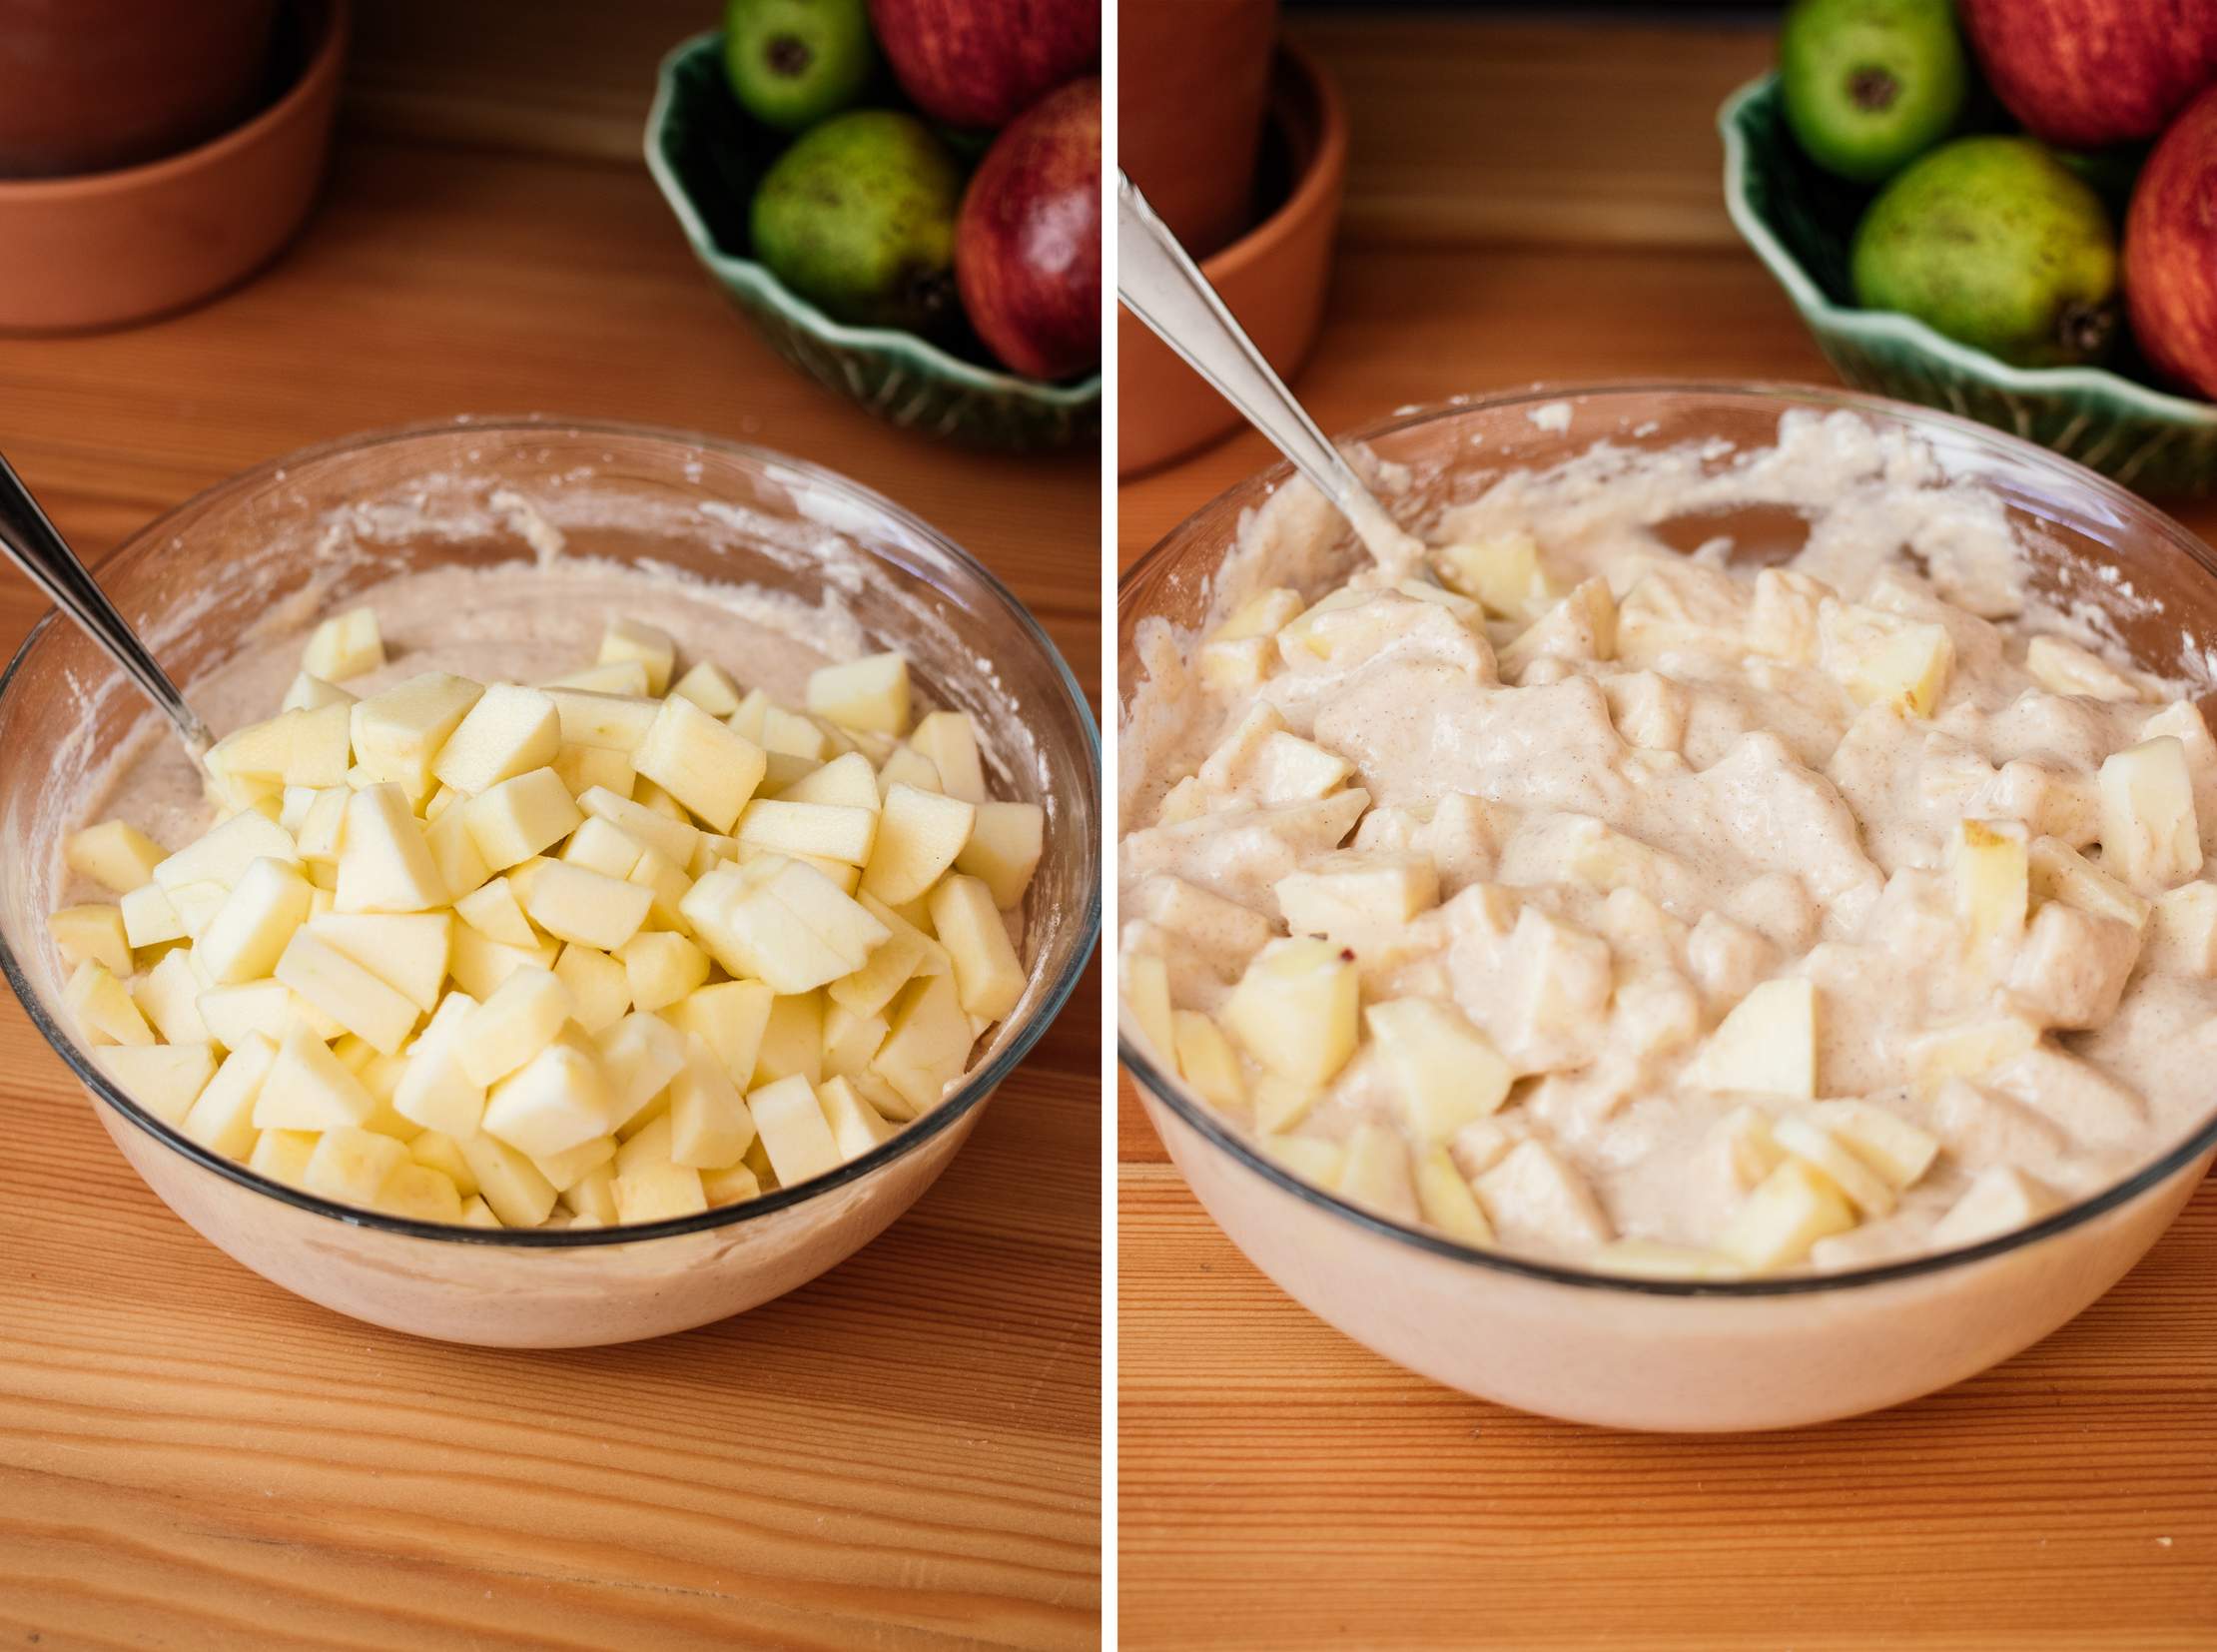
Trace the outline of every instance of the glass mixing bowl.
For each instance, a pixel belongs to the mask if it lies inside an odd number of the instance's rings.
[[[1126,1008],[1118,1047],[1152,1123],[1191,1190],[1225,1234],[1262,1270],[1311,1311],[1392,1360],[1456,1388],[1532,1412],[1606,1425],[1663,1430],[1744,1430],[1804,1424],[1880,1408],[1959,1381],[2020,1350],[2077,1314],[2142,1257],[2183,1207],[2217,1155],[2217,1116],[2126,1181],[2016,1233],[1965,1248],[1852,1271],[1716,1283],[1634,1280],[1478,1248],[1374,1215],[1287,1173],[1141,1051]],[[2179,672],[2181,651],[2217,640],[2217,557],[2183,528],[2111,482],[2039,448],[1962,419],[1872,398],[1807,387],[1694,385],[1545,388],[1405,412],[1352,437],[1410,471],[1411,491],[1398,513],[1412,526],[1509,470],[1546,468],[1603,440],[1646,449],[1716,441],[1735,449],[1772,445],[1785,411],[1843,409],[1923,439],[1951,475],[1976,477],[1998,495],[2035,548],[2035,580],[2099,603],[2116,588],[2094,570],[2121,570],[2144,603],[2112,618],[2144,665]],[[1152,618],[1189,632],[1201,623],[1241,519],[1290,478],[1283,465],[1239,484],[1185,520],[1127,572],[1118,595],[1119,708],[1125,720],[1146,679],[1138,628]],[[1766,562],[1798,548],[1803,523],[1790,510],[1760,507],[1686,522],[1674,544],[1732,534],[1736,558]],[[1300,574],[1311,596],[1353,566],[1354,549],[1342,543]]]
[[[0,680],[0,826],[15,849],[0,877],[0,965],[34,1023],[95,1099],[97,1117],[151,1190],[210,1241],[271,1280],[338,1311],[410,1333],[487,1345],[568,1346],[618,1342],[688,1328],[752,1307],[816,1277],[873,1239],[923,1195],[968,1137],[987,1099],[1043,1033],[1074,988],[1098,935],[1102,885],[1097,731],[1077,681],[1020,601],[967,553],[888,500],[813,464],[703,436],[626,426],[528,420],[445,424],[362,436],[288,456],[215,487],[154,522],[99,565],[102,586],[182,684],[201,678],[289,596],[323,609],[400,573],[449,564],[529,563],[550,522],[578,553],[818,600],[831,587],[873,640],[907,653],[920,694],[976,718],[1000,794],[1046,809],[1046,852],[1024,906],[1028,988],[967,1079],[931,1114],[837,1171],[795,1188],[685,1219],[595,1230],[493,1231],[404,1221],[327,1202],[200,1147],[139,1107],[100,1072],[62,1008],[60,964],[44,927],[60,891],[59,845],[86,782],[147,711],[144,699],[77,628],[50,614],[32,630]]]

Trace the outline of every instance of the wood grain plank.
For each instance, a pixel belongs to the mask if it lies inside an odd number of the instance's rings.
[[[558,1353],[498,1353],[416,1341],[339,1318],[268,1285],[204,1243],[151,1198],[111,1147],[83,1095],[12,1004],[0,1013],[10,1153],[0,1160],[0,1642],[55,1647],[1090,1646],[1101,1639],[1099,972],[998,1096],[944,1181],[882,1239],[816,1284],[725,1324],[629,1347]],[[0,441],[72,536],[96,553],[200,487],[289,448],[370,426],[468,413],[535,411],[676,424],[779,447],[864,478],[965,542],[1034,605],[1084,683],[1099,676],[1099,482],[1093,454],[1023,460],[947,449],[886,428],[776,362],[701,277],[642,169],[564,159],[569,136],[468,151],[437,130],[376,134],[353,118],[328,197],[302,241],[256,283],[189,315],[112,336],[0,343]],[[535,133],[573,68],[647,23],[664,40],[698,25],[699,11],[568,5],[522,25],[513,7],[362,7],[366,52],[444,16],[458,51],[508,52],[517,134]],[[0,641],[11,647],[41,606],[13,575],[0,577]],[[621,92],[633,144],[645,94],[634,75]],[[439,91],[440,108],[467,102],[467,72]],[[435,30],[414,61],[443,60]]]

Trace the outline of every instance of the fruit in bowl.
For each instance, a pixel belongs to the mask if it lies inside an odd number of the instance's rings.
[[[2126,280],[2133,327],[2159,371],[2217,400],[2217,225],[2208,205],[2217,195],[2217,88],[2205,92],[2173,125],[2148,160],[2135,193],[2126,231]]]

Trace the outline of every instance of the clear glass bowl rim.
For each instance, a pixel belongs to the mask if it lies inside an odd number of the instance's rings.
[[[5,936],[0,934],[0,970],[38,1031],[93,1096],[168,1149],[240,1186],[299,1210],[340,1223],[443,1242],[530,1248],[558,1248],[640,1242],[717,1229],[771,1216],[851,1185],[915,1151],[968,1115],[998,1087],[1058,1017],[1092,957],[1101,930],[1104,860],[1097,840],[1089,896],[1066,961],[1035,1010],[1001,1050],[937,1108],[858,1158],[802,1185],[692,1216],[648,1224],[576,1230],[481,1229],[398,1218],[337,1203],[262,1176],[245,1165],[194,1142],[141,1108],[106,1077],[48,1012]],[[277,480],[288,470],[432,436],[584,435],[702,449],[755,467],[774,466],[794,470],[899,523],[974,575],[1053,668],[1088,738],[1099,818],[1100,733],[1076,676],[1027,606],[983,563],[904,507],[838,472],[779,451],[695,431],[623,421],[526,414],[469,416],[412,423],[351,435],[279,455],[202,490],[150,521],[92,565],[96,572],[190,517]],[[30,652],[49,626],[67,622],[51,608],[31,628],[0,675],[0,705],[4,703]]]
[[[1918,1278],[1997,1257],[2076,1228],[2139,1198],[2217,1147],[2217,1111],[2187,1140],[2123,1181],[2028,1227],[1967,1246],[1841,1272],[1756,1279],[1703,1281],[1642,1278],[1582,1269],[1477,1247],[1370,1212],[1306,1182],[1266,1158],[1156,1066],[1124,1033],[1119,998],[1118,1059],[1144,1089],[1200,1137],[1240,1166],[1293,1197],[1347,1224],[1452,1262],[1553,1284],[1646,1296],[1755,1297],[1811,1295]],[[1399,410],[1387,417],[1332,439],[1367,442],[1420,425],[1528,405],[1676,395],[1704,399],[1750,399],[1778,408],[1843,409],[1911,425],[1937,428],[2067,487],[2090,490],[2137,528],[2181,551],[2209,577],[2217,578],[2217,556],[2187,529],[2124,487],[2049,450],[1967,418],[1910,404],[1829,387],[1762,381],[1623,381],[1550,383]],[[1283,461],[1230,487],[1186,516],[1131,566],[1117,583],[1119,632],[1128,595],[1139,580],[1168,562],[1171,544],[1225,511],[1236,497],[1266,482],[1272,491],[1293,473]]]

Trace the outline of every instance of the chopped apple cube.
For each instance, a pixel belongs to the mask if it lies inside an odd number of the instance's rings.
[[[503,1227],[534,1228],[543,1223],[554,1207],[557,1192],[524,1154],[482,1131],[458,1144],[471,1172],[478,1182],[479,1196]]]
[[[658,852],[675,866],[689,865],[702,834],[689,823],[669,819],[625,797],[596,786],[577,797],[577,805],[585,814],[607,821],[645,848]]]
[[[867,961],[856,971],[829,984],[828,996],[853,1013],[868,1016],[882,1010],[909,980],[944,957],[944,952],[935,941],[873,897],[862,895],[859,903],[889,931],[887,939],[870,950]]]
[[[778,793],[778,801],[833,806],[864,810],[874,815],[883,804],[877,777],[868,759],[858,751],[835,758]]]
[[[349,691],[306,671],[296,673],[282,700],[282,709],[318,709],[333,704],[352,705],[358,697]]]
[[[684,936],[666,932],[641,932],[628,940],[617,950],[627,982],[629,1000],[642,1011],[657,1012],[681,1001],[704,983],[710,966],[707,954]]]
[[[513,947],[536,948],[539,937],[526,917],[509,881],[504,878],[486,882],[454,902],[454,911],[463,921],[488,938]]]
[[[386,661],[375,613],[368,607],[359,607],[328,618],[316,627],[304,652],[301,670],[328,683],[339,683],[380,668]]]
[[[686,699],[666,699],[632,756],[637,773],[661,787],[716,832],[730,832],[764,777],[766,764],[763,749]],[[689,856],[672,856],[680,863]]]
[[[598,654],[598,663],[607,664],[635,660],[645,667],[648,693],[659,696],[668,691],[674,668],[676,643],[666,631],[644,622],[626,618],[618,618],[610,622],[604,631]]]
[[[557,938],[611,952],[633,938],[645,921],[653,898],[646,888],[559,860],[540,865],[521,899],[525,911],[538,926]]]
[[[1719,1238],[1718,1248],[1752,1273],[1767,1273],[1804,1261],[1818,1240],[1853,1228],[1856,1219],[1835,1183],[1803,1159],[1789,1157],[1736,1210]]]
[[[2151,910],[2150,903],[2056,837],[2044,836],[2035,839],[2027,849],[2031,894],[2039,901],[2061,901],[2097,916],[2113,918],[2139,930],[2145,927]]]
[[[558,754],[565,733],[554,699],[543,690],[496,682],[473,703],[438,750],[430,772],[441,783],[467,797],[476,797],[503,781],[548,767]]]
[[[1605,1245],[1589,1259],[1600,1270],[1628,1277],[1659,1279],[1708,1280],[1738,1277],[1743,1270],[1736,1261],[1718,1252],[1641,1238],[1626,1238]]]
[[[445,906],[451,898],[448,885],[399,787],[379,783],[356,793],[347,805],[335,905],[340,912],[412,913]]]
[[[621,1136],[650,1114],[651,1105],[684,1067],[687,1048],[685,1037],[668,1022],[652,1014],[634,1011],[594,1039],[609,1091],[609,1109],[614,1131]]]
[[[1472,1189],[1445,1148],[1435,1146],[1417,1153],[1414,1166],[1414,1183],[1419,1212],[1425,1221],[1450,1237],[1471,1245],[1492,1244],[1494,1233]]]
[[[481,1196],[471,1196],[464,1201],[459,1225],[489,1229],[498,1229],[504,1226]]]
[[[1613,1236],[1608,1219],[1581,1173],[1542,1141],[1527,1138],[1475,1181],[1475,1191],[1492,1226],[1517,1243],[1533,1243],[1556,1252],[1585,1253],[1607,1242]]]
[[[1922,1129],[1884,1108],[1858,1101],[1821,1103],[1811,1110],[1811,1117],[1899,1191],[1915,1184],[1926,1173],[1940,1149],[1937,1140]]]
[[[575,1007],[566,987],[547,969],[527,967],[516,970],[466,1018],[457,1034],[455,1046],[463,1073],[474,1083],[488,1087],[524,1065],[551,1043]]]
[[[1952,1078],[1972,1079],[2039,1046],[2040,1030],[2038,1024],[2012,1009],[2002,1008],[1961,1023],[1921,1033],[1908,1041],[1905,1052],[1908,1074],[1921,1094],[1934,1093]]]
[[[2178,971],[2205,978],[2217,976],[2217,884],[2196,880],[2166,891],[2154,902],[2154,925],[2149,956],[2153,967]]]
[[[1539,545],[1528,533],[1501,533],[1481,540],[1440,547],[1435,554],[1435,569],[1447,587],[1480,602],[1490,612],[1505,619],[1534,619],[1554,601],[1555,593],[1541,566]]]
[[[715,1052],[734,1084],[743,1089],[749,1087],[771,1008],[773,992],[766,984],[752,981],[731,981],[702,986],[669,1010],[668,1021],[681,1032],[702,1037]]]
[[[638,659],[617,659],[598,663],[551,678],[541,685],[544,689],[571,688],[636,697],[648,697],[650,676],[646,664]]]
[[[964,1072],[976,1036],[968,1015],[962,1010],[951,973],[915,981],[899,997],[889,1018],[891,1029],[871,1068],[921,1113],[936,1107],[944,1097],[946,1086]]]
[[[2162,891],[2193,877],[2201,869],[2202,853],[2190,772],[2181,740],[2165,734],[2109,756],[2101,766],[2098,777],[2103,870],[2144,891]]]
[[[322,1131],[366,1125],[377,1112],[377,1102],[353,1072],[305,1026],[295,1023],[287,1027],[253,1107],[254,1128]]]
[[[1316,1138],[1294,1135],[1258,1136],[1256,1144],[1257,1150],[1298,1178],[1328,1190],[1337,1188],[1346,1157],[1345,1150],[1339,1143]]]
[[[88,959],[78,965],[65,985],[64,1000],[76,1018],[88,1044],[150,1046],[157,1040],[125,985],[98,962]]]
[[[988,801],[978,805],[971,835],[955,859],[956,870],[983,880],[992,892],[996,907],[1006,911],[1019,907],[1042,858],[1044,843],[1044,809],[1033,803]]]
[[[145,974],[129,984],[133,999],[163,1041],[176,1046],[204,1042],[213,1037],[197,1004],[204,986],[192,964],[189,949],[172,949]]]
[[[1225,1027],[1262,1065],[1297,1083],[1318,1086],[1328,1083],[1353,1052],[1357,1034],[1358,978],[1354,964],[1325,942],[1299,937],[1271,942],[1248,966],[1221,1013]]]
[[[551,686],[542,690],[557,708],[561,742],[618,752],[629,759],[639,748],[659,714],[662,701],[648,697],[595,691],[586,689]]]
[[[203,1042],[146,1046],[110,1046],[102,1048],[95,1057],[104,1072],[146,1110],[171,1126],[182,1127],[193,1106],[218,1071],[213,1046]]]
[[[745,1101],[780,1187],[790,1188],[835,1169],[844,1161],[812,1084],[796,1074],[749,1093]]]
[[[971,836],[976,817],[975,805],[955,797],[931,793],[906,785],[896,785],[888,793],[878,821],[877,838],[864,869],[862,887],[881,901],[897,907],[924,896],[954,863]]]
[[[234,885],[256,859],[269,858],[291,863],[299,858],[294,840],[274,821],[252,810],[233,816],[190,845],[156,863],[150,875],[174,899],[179,888],[199,882],[215,882],[227,889]]]
[[[1896,1204],[1890,1183],[1822,1126],[1804,1118],[1788,1117],[1777,1120],[1772,1129],[1776,1141],[1789,1155],[1807,1162],[1837,1187],[1862,1216],[1874,1220],[1890,1215]]]
[[[480,1129],[539,1161],[611,1133],[611,1099],[594,1046],[575,1031],[552,1038],[517,1069],[490,1086]]]
[[[321,1139],[315,1133],[288,1131],[265,1131],[256,1136],[248,1161],[249,1168],[264,1177],[288,1186],[299,1188],[304,1186],[307,1165]]]
[[[194,958],[200,974],[212,986],[233,985],[270,976],[297,929],[309,919],[312,890],[295,863],[259,858],[247,868],[195,945]]]
[[[1980,1172],[1959,1200],[1932,1230],[1932,1244],[1938,1249],[1968,1246],[2033,1224],[2059,1208],[2061,1202],[2051,1190],[2033,1178],[2011,1167],[1992,1167]]]
[[[565,741],[550,765],[574,798],[594,788],[604,789],[617,796],[628,797],[637,781],[629,753]]]
[[[611,1187],[621,1221],[627,1226],[673,1220],[707,1211],[708,1203],[698,1170],[665,1162],[642,1166],[616,1177]]]
[[[73,966],[89,959],[101,964],[117,977],[128,977],[133,971],[132,943],[129,938],[122,911],[116,905],[101,903],[67,907],[54,912],[48,920],[49,934],[65,961]]]
[[[673,1162],[702,1170],[714,1170],[740,1163],[757,1132],[749,1109],[714,1050],[697,1034],[685,1037],[685,1063],[669,1083],[670,1156]]]
[[[485,690],[475,681],[442,672],[425,672],[394,687],[354,703],[350,715],[351,740],[356,760],[379,780],[398,784],[413,796],[429,792],[435,759]]]
[[[547,938],[534,947],[517,947],[495,941],[470,926],[460,925],[453,931],[449,967],[451,978],[462,991],[480,1000],[487,998],[518,969],[528,967],[552,968],[559,955],[559,944]]]
[[[1931,716],[1945,690],[1953,660],[1952,642],[1944,628],[1934,623],[1912,622],[1882,610],[1850,606],[1828,611],[1823,621],[1823,668],[1838,680],[1857,705],[1901,702],[1918,717]]]
[[[807,683],[805,703],[807,711],[847,727],[900,735],[909,727],[910,691],[908,664],[902,655],[888,652],[812,671]]]
[[[307,928],[293,933],[276,965],[275,976],[301,997],[386,1055],[398,1054],[418,1016],[417,1006],[404,995]]]
[[[898,1133],[898,1126],[885,1118],[845,1078],[831,1078],[818,1088],[818,1099],[843,1162],[857,1159]]]
[[[2054,636],[2040,635],[2028,640],[2024,661],[2025,670],[2040,686],[2056,694],[2086,696],[2110,702],[2137,702],[2147,698],[2140,682],[2113,667],[2089,650]]]
[[[695,662],[670,688],[669,694],[689,700],[713,716],[723,719],[738,708],[742,695],[736,684],[720,666],[706,660]]]
[[[151,881],[122,895],[118,910],[131,948],[145,948],[184,938],[187,933],[183,920],[167,893]]]
[[[2015,821],[1966,820],[1957,821],[1951,841],[1950,858],[1956,910],[1966,925],[1969,947],[1976,955],[2013,945],[2024,932],[2030,897],[2028,847],[2023,826]]]
[[[584,818],[580,800],[574,800],[551,768],[539,768],[501,781],[470,799],[457,810],[468,836],[490,872],[504,871],[543,851],[573,831]]]
[[[232,1051],[197,1098],[180,1127],[185,1136],[212,1150],[238,1159],[253,1149],[261,1098],[278,1057],[277,1046],[257,1034]]]
[[[1197,1012],[1179,1011],[1173,1013],[1173,1032],[1178,1068],[1185,1081],[1208,1103],[1219,1110],[1236,1111],[1245,1105],[1245,1088],[1238,1057],[1215,1023]]]
[[[395,1167],[378,1190],[373,1201],[375,1208],[405,1220],[436,1224],[457,1224],[461,1221],[462,1201],[454,1182],[442,1172],[411,1161]]]
[[[410,1122],[457,1142],[466,1142],[479,1128],[485,1101],[485,1086],[470,1078],[461,1065],[458,1038],[478,1002],[464,992],[447,993],[409,1049],[390,1103],[394,1111]]]
[[[595,1034],[615,1024],[633,1006],[630,985],[624,963],[592,947],[572,943],[564,947],[554,966],[554,973],[570,991],[573,1001],[572,1018],[587,1034]]]
[[[128,894],[153,880],[155,869],[167,859],[169,854],[143,832],[116,818],[71,834],[64,842],[64,858],[68,867],[119,895]]]
[[[400,993],[418,1009],[428,1012],[437,1006],[449,965],[454,924],[447,911],[403,914],[334,914],[311,919],[308,931]]]
[[[896,748],[878,768],[877,783],[881,800],[894,784],[907,784],[924,791],[939,793],[945,790],[936,766],[928,757],[906,745]]]
[[[1817,1094],[1817,992],[1811,980],[1796,977],[1776,979],[1758,986],[1730,1012],[1688,1069],[1689,1082],[1704,1089],[1810,1100]]]
[[[532,1157],[532,1165],[566,1203],[572,1191],[599,1177],[613,1178],[612,1163],[619,1149],[613,1135],[603,1134],[586,1140],[555,1154]],[[593,1196],[588,1192],[580,1198],[589,1201]],[[580,1214],[602,1214],[598,1211]]]
[[[968,715],[959,711],[936,711],[919,720],[909,739],[910,746],[934,762],[946,796],[974,804],[990,800],[974,726]]]
[[[617,1172],[612,1162],[614,1143],[610,1142],[610,1159],[576,1177],[569,1185],[558,1190],[561,1204],[576,1215],[593,1217],[603,1224],[615,1224],[619,1219],[613,1195],[613,1182]]]
[[[650,898],[646,928],[681,932],[688,927],[682,915],[683,902],[694,881],[656,850],[644,851],[625,881],[648,891]]]
[[[1406,998],[1370,1005],[1363,1014],[1372,1042],[1392,1079],[1401,1118],[1411,1137],[1421,1145],[1442,1144],[1470,1123],[1491,1116],[1507,1097],[1514,1074],[1489,1041],[1452,1006],[1421,998]]]
[[[563,847],[560,860],[617,879],[627,878],[644,852],[641,845],[607,821],[596,816],[588,816],[576,827]]]
[[[749,802],[737,822],[736,835],[740,845],[788,855],[806,854],[860,866],[870,860],[879,818],[875,811],[857,807],[766,799]]]
[[[1021,998],[1028,978],[989,887],[981,880],[955,872],[942,879],[929,895],[934,931],[952,960],[960,1000],[966,1012],[993,1023],[1008,1015]]]

